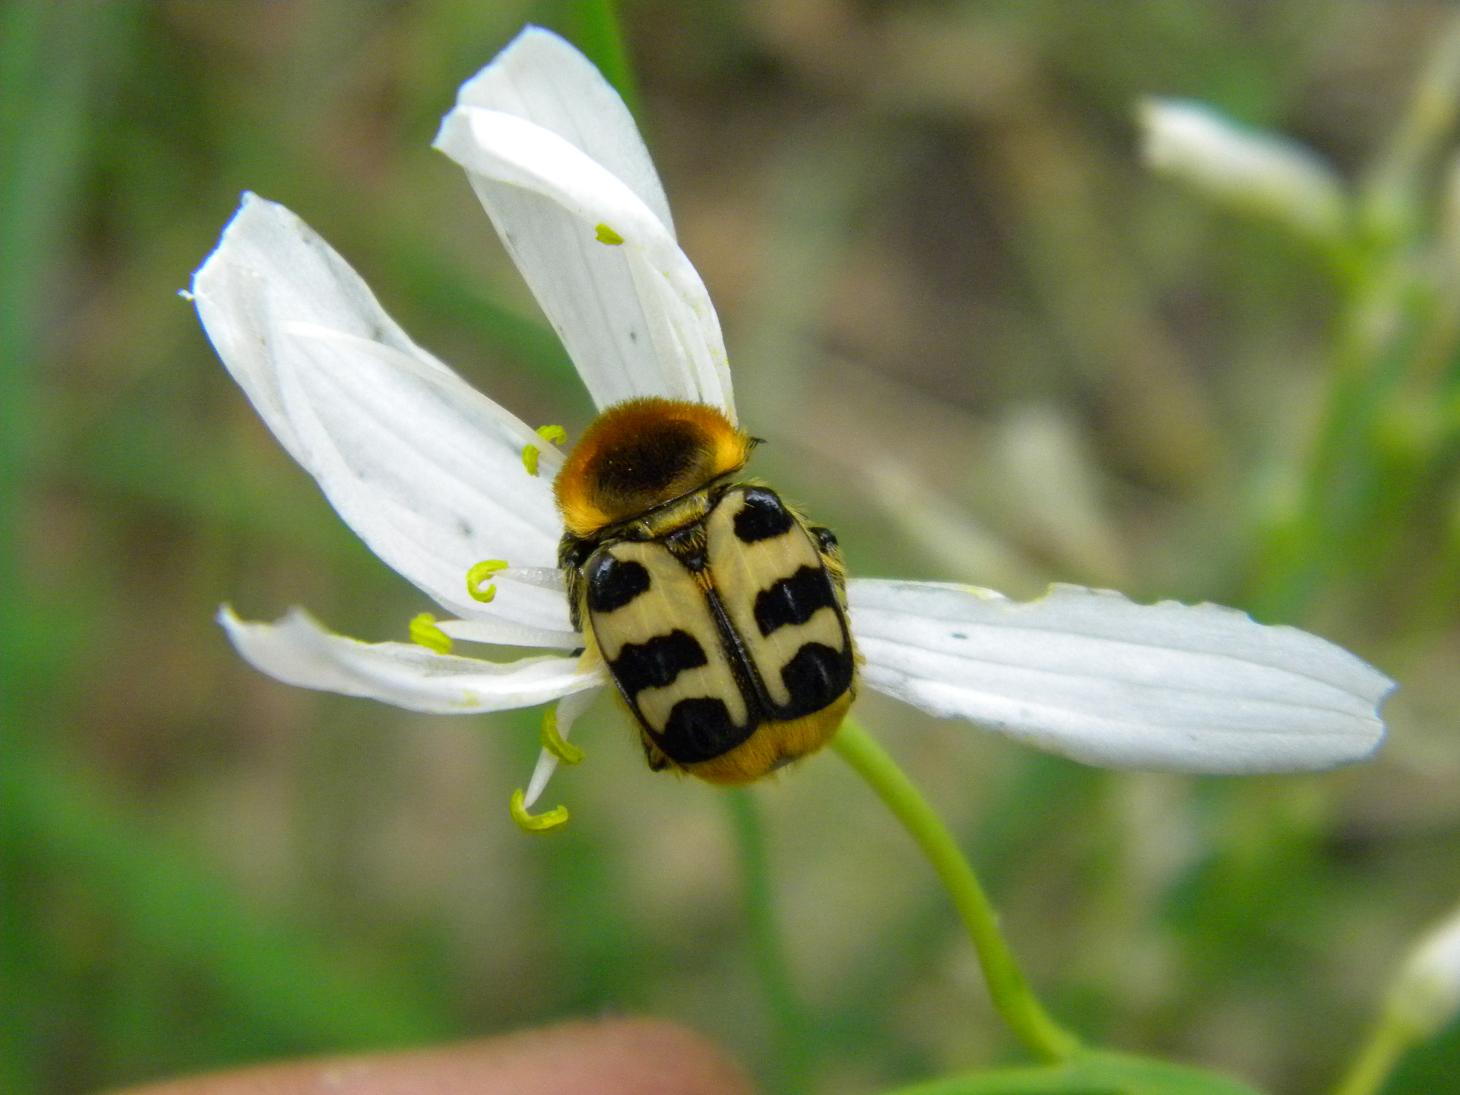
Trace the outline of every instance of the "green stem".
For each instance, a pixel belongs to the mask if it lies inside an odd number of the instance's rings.
[[[613,0],[585,0],[567,5],[572,14],[572,38],[618,92],[636,118],[639,113],[637,86],[624,42]]]
[[[734,787],[724,796],[739,852],[746,914],[753,960],[771,1019],[771,1040],[778,1091],[803,1092],[811,1088],[813,1030],[797,998],[789,974],[789,967],[776,921],[764,827],[759,806],[751,791]]]
[[[1334,1095],[1377,1095],[1397,1063],[1413,1041],[1413,1031],[1409,1024],[1390,1012],[1380,1019],[1356,1056],[1347,1073],[1334,1090]]]
[[[1012,1031],[1032,1054],[1047,1061],[1069,1060],[1080,1048],[1077,1038],[1054,1021],[1034,996],[998,926],[997,916],[978,879],[943,822],[905,774],[867,731],[848,717],[833,741],[834,748],[860,775],[909,832],[934,867],[962,919],[979,958],[994,1005]]]
[[[1384,154],[1371,170],[1364,194],[1364,211],[1368,229],[1387,241],[1393,232],[1412,232],[1416,217],[1415,204],[1421,178],[1428,163],[1442,148],[1457,119],[1457,99],[1460,95],[1460,14],[1454,14],[1436,36],[1436,44],[1418,78],[1409,103]]]

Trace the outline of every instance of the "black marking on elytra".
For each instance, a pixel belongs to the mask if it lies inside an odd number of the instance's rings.
[[[749,488],[744,491],[742,508],[736,513],[733,522],[735,536],[742,542],[748,544],[774,538],[788,532],[795,524],[794,518],[775,493],[765,488]]]
[[[590,611],[597,613],[609,613],[630,603],[650,588],[651,578],[646,567],[634,560],[622,560],[605,551],[594,558],[587,568],[587,601]]]
[[[705,651],[698,641],[685,631],[676,629],[665,634],[657,635],[643,643],[625,644],[609,665],[610,674],[630,701],[646,688],[668,686],[682,671],[706,665],[708,661]]]
[[[689,422],[667,420],[642,429],[635,436],[618,439],[595,460],[591,473],[599,494],[611,497],[635,497],[656,495],[677,482],[685,474],[701,464],[704,457],[704,433],[698,426]]]
[[[694,697],[680,700],[671,710],[663,732],[654,736],[656,744],[664,754],[679,764],[689,764],[713,759],[724,754],[747,739],[758,724],[752,719],[746,727],[735,726],[724,701],[715,697]]]
[[[782,669],[781,676],[791,698],[789,704],[775,712],[778,718],[789,719],[811,714],[830,705],[850,689],[853,673],[853,661],[849,651],[838,651],[821,643],[809,642],[804,644]]]
[[[780,579],[756,595],[754,607],[754,617],[762,636],[769,636],[781,627],[804,624],[822,607],[837,607],[835,592],[826,572],[819,566],[803,565],[791,576]]]

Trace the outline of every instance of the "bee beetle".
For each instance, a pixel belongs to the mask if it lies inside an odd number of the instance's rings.
[[[553,486],[565,527],[559,551],[574,626],[586,635],[588,654],[596,650],[634,719],[651,769],[674,768],[718,784],[747,783],[823,746],[837,730],[855,695],[856,659],[847,618],[844,567],[831,531],[808,525],[768,487],[736,480],[756,442],[713,406],[643,397],[609,407],[594,421],[570,452]]]

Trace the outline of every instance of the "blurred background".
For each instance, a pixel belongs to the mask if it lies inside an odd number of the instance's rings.
[[[650,772],[610,703],[579,725],[588,760],[549,788],[574,814],[566,833],[533,839],[511,825],[506,804],[535,759],[537,712],[451,721],[290,689],[250,671],[212,621],[221,601],[265,620],[301,603],[332,627],[368,639],[401,639],[424,599],[364,550],[273,440],[215,358],[181,290],[248,187],[289,206],[334,244],[412,335],[526,420],[583,428],[592,408],[456,168],[427,146],[457,87],[529,20],[552,26],[605,57],[602,26],[577,3],[70,1],[0,8],[0,665],[3,701],[0,1085],[7,1092],[68,1092],[291,1055],[409,1046],[605,1012],[648,1012],[693,1024],[731,1048],[771,1091],[861,1092],[1016,1057],[948,903],[907,839],[834,755],[736,796]],[[1218,780],[1101,773],[869,697],[859,711],[953,824],[1050,1008],[1094,1040],[1222,1068],[1277,1091],[1311,1091],[1333,1081],[1412,938],[1460,901],[1460,365],[1456,345],[1460,204],[1443,186],[1452,145],[1445,124],[1406,171],[1399,207],[1344,264],[1272,223],[1231,213],[1142,166],[1134,107],[1143,95],[1191,97],[1307,142],[1359,187],[1383,174],[1451,4],[1321,1],[964,3],[629,1],[619,13],[639,111],[687,248],[717,300],[760,473],[839,533],[854,574],[960,579],[1028,597],[1055,579],[1120,588],[1140,599],[1216,600],[1332,637],[1401,681],[1377,761],[1323,777]],[[1391,1092],[1460,1091],[1460,1027],[1408,1058]]]

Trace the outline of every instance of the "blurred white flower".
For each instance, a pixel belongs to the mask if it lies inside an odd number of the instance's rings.
[[[585,640],[572,628],[556,553],[562,526],[550,485],[564,458],[545,437],[474,389],[400,330],[345,261],[284,207],[248,194],[193,281],[192,296],[216,351],[282,445],[317,481],[331,504],[378,556],[451,615],[412,621],[413,643],[364,643],[330,633],[298,609],[276,624],[245,623],[225,607],[219,617],[239,652],[258,669],[286,682],[445,715],[559,703],[545,727],[545,752],[514,813],[523,824],[559,759],[572,759],[562,739],[607,675],[578,656]],[[1368,757],[1384,736],[1376,708],[1393,684],[1375,669],[1323,639],[1291,628],[1260,626],[1238,611],[1210,605],[1135,605],[1117,593],[1060,585],[1029,604],[966,585],[851,578],[847,590],[863,683],[940,716],[967,719],[1086,763],[1116,767],[1234,773],[1323,769]],[[676,241],[663,190],[630,113],[585,57],[549,32],[529,28],[460,91],[435,143],[462,167],[600,409],[632,397],[655,395],[716,405],[735,420],[731,381],[719,325],[704,285]],[[451,654],[452,641],[559,651],[505,662]]]
[[[1146,163],[1155,170],[1183,181],[1222,204],[1273,217],[1302,234],[1334,241],[1344,234],[1349,205],[1342,182],[1328,164],[1309,149],[1289,139],[1240,126],[1208,106],[1194,102],[1153,98],[1142,101],[1137,110]]]
[[[1408,956],[1397,979],[1391,999],[1392,1013],[1402,1022],[1417,1040],[1433,1036],[1460,1014],[1460,909],[1456,909],[1452,914],[1421,939]]]

